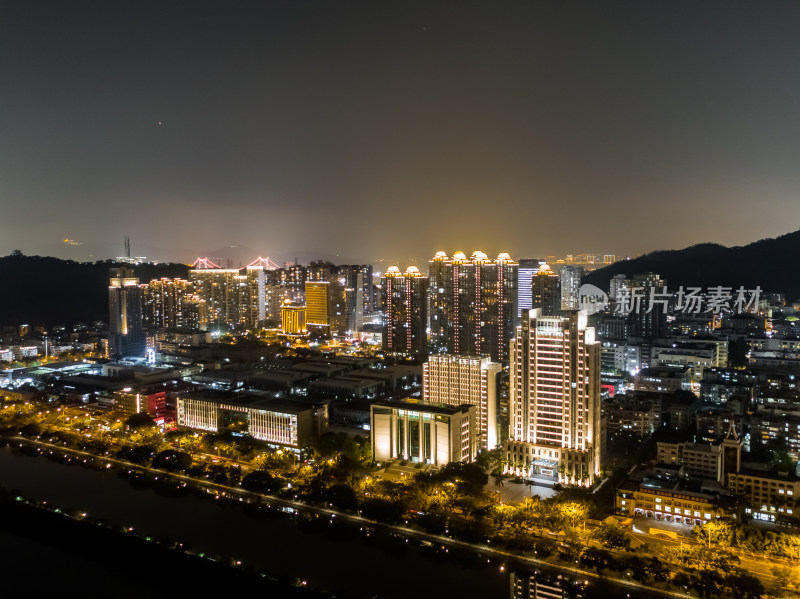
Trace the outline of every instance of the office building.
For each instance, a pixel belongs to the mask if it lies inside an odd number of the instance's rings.
[[[282,330],[285,335],[304,335],[307,333],[306,316],[306,306],[293,304],[287,302],[281,308],[281,314]]]
[[[440,467],[452,462],[473,462],[477,454],[475,405],[450,406],[414,401],[380,401],[370,405],[370,431],[373,459],[377,462],[398,459]]]
[[[239,435],[248,435],[265,442],[298,450],[310,444],[311,440],[327,430],[328,418],[327,405],[285,400],[276,400],[257,395],[212,391],[196,391],[177,399],[177,426],[217,433],[229,433]]]
[[[477,427],[479,437],[478,444],[481,449],[493,449],[498,445],[497,398],[497,377],[502,368],[501,364],[493,362],[487,357],[448,355],[431,355],[423,367],[423,401],[455,406],[462,405],[473,405],[477,407],[476,415],[478,419]]]
[[[503,362],[508,358],[508,344],[513,334],[516,317],[518,266],[507,253],[502,253],[493,261],[484,253],[476,250],[468,260],[464,252],[456,252],[451,259],[443,252],[438,252],[429,263],[429,272],[432,288],[430,300],[431,310],[431,330],[432,347],[435,352],[465,355],[487,355],[494,361]]]
[[[109,337],[108,341],[109,357],[114,360],[118,360],[124,357],[139,357],[144,356],[146,342],[143,325],[142,302],[142,294],[138,280],[134,275],[133,269],[127,268],[112,268],[110,272],[109,297]]]
[[[328,308],[329,304],[329,291],[330,283],[327,281],[314,281],[308,280],[305,285],[306,311],[306,322],[309,332],[325,335],[330,334],[330,324]]]
[[[591,486],[600,468],[600,345],[595,339],[595,330],[587,325],[587,314],[581,311],[569,312],[567,317],[544,317],[540,309],[533,309],[517,329],[516,337],[511,343],[509,414],[510,422],[507,450],[508,469],[517,475],[555,477],[562,483]]]
[[[383,351],[406,356],[421,356],[427,354],[427,337],[426,333],[427,315],[428,278],[421,274],[416,267],[410,266],[404,274],[395,266],[391,266],[381,280],[384,294],[384,323],[382,341]]]

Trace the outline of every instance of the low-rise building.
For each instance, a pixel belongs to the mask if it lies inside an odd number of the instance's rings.
[[[702,525],[721,515],[722,507],[719,493],[686,489],[681,484],[664,488],[633,480],[628,480],[617,488],[615,504],[615,512],[620,515],[652,518],[657,521],[673,522],[690,526]]]
[[[771,442],[784,442],[793,459],[797,460],[800,455],[800,405],[794,404],[788,404],[781,406],[761,406],[750,418],[750,425],[751,443],[765,444]]]
[[[743,497],[748,505],[745,509],[745,513],[750,515],[756,520],[780,523],[790,521],[796,521],[798,517],[798,500],[800,496],[800,480],[795,473],[772,473],[749,469],[743,469],[739,472],[730,473],[728,477],[728,489],[732,492]]]
[[[457,406],[411,401],[378,401],[371,406],[370,424],[373,459],[379,461],[399,459],[439,466],[452,462],[473,462],[477,454],[477,415],[475,406],[466,404]]]
[[[235,435],[247,435],[268,443],[298,449],[308,445],[314,437],[327,430],[328,420],[327,404],[314,404],[296,401],[271,399],[260,395],[210,391],[191,392],[177,399],[178,426],[217,433],[229,432]]]
[[[619,394],[610,399],[603,402],[601,406],[603,416],[605,420],[607,438],[612,441],[620,435],[633,437],[644,440],[649,438],[662,424],[661,394],[641,392],[635,392],[628,394]]]
[[[657,442],[657,463],[683,467],[686,474],[692,477],[722,481],[722,446],[708,443],[699,443],[685,442],[679,443]]]
[[[308,386],[309,395],[315,395],[326,398],[347,400],[354,399],[368,399],[377,397],[378,394],[383,385],[382,381],[364,379],[352,377],[346,377],[336,377],[322,378],[312,382]]]
[[[661,366],[659,367],[644,368],[634,376],[634,386],[635,390],[664,392],[673,392],[679,390],[691,390],[692,373],[690,368],[682,367],[671,367]]]

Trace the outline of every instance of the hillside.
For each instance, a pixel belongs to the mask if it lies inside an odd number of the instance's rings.
[[[115,266],[123,266],[110,260],[92,263],[77,262],[50,257],[30,256],[15,253],[0,259],[0,325],[13,325],[24,323],[35,325],[73,324],[77,322],[108,321],[108,293],[109,269]],[[133,267],[142,283],[161,277],[177,277],[188,278],[188,266],[181,264],[147,264]]]
[[[758,285],[766,292],[784,292],[788,300],[800,299],[800,230],[776,238],[764,239],[744,246],[730,247],[709,243],[701,244],[678,250],[652,252],[632,260],[622,261],[588,274],[583,281],[607,289],[611,277],[618,274],[632,275],[649,272],[659,273],[671,289],[680,285],[704,287],[722,285],[737,288],[741,285],[750,290]]]

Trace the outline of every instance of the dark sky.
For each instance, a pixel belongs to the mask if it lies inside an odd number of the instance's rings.
[[[271,1],[4,1],[0,3],[0,255],[14,250],[82,259],[121,255],[124,234],[131,235],[133,254],[185,261],[235,244],[277,260],[338,255],[341,260],[409,262],[443,250],[509,251],[514,257],[585,252],[631,254],[710,241],[736,245],[800,228],[800,2],[710,1],[553,2]]]

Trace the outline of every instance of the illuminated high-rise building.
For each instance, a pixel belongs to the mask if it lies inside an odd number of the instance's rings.
[[[542,309],[542,316],[559,316],[561,309],[561,302],[560,279],[559,277],[546,262],[542,261],[538,270],[532,278],[532,309]]]
[[[539,309],[533,309],[523,320],[511,345],[509,414],[509,439],[506,446],[508,470],[518,475],[556,477],[563,484],[591,485],[600,470],[600,345],[595,339],[595,330],[587,325],[587,314],[581,311],[570,311],[566,317],[544,317]]]
[[[282,298],[295,302],[304,303],[304,297],[306,278],[306,267],[298,264],[289,264],[284,268],[272,273],[273,280],[272,284],[282,287],[285,291]]]
[[[428,278],[421,274],[417,268],[412,266],[403,273],[395,266],[391,266],[382,279],[384,306],[383,349],[387,352],[408,356],[421,356],[427,352],[427,308]]]
[[[355,289],[355,306],[357,326],[360,327],[363,322],[363,316],[371,314],[374,310],[373,301],[373,269],[372,265],[341,265],[337,267],[337,272],[340,278],[344,277],[344,287]]]
[[[433,353],[446,352],[448,347],[448,296],[446,291],[450,259],[444,251],[438,251],[429,263],[429,307],[430,348]]]
[[[579,293],[581,284],[581,280],[584,274],[584,270],[582,266],[566,265],[562,265],[559,271],[561,302],[560,306],[561,310],[576,310],[580,309]]]
[[[500,363],[493,362],[487,357],[448,355],[431,355],[423,367],[423,401],[455,406],[467,404],[476,406],[477,428],[479,437],[478,444],[481,449],[494,449],[498,443],[497,416],[497,377],[502,368]]]
[[[266,320],[266,268],[260,264],[249,264],[245,270],[246,274],[247,300],[246,310],[243,310],[245,318],[245,325],[254,328],[258,326]]]
[[[517,313],[518,319],[529,310],[533,307],[532,302],[532,277],[538,272],[540,265],[540,259],[518,259],[518,278]]]
[[[227,329],[241,325],[240,309],[243,303],[242,298],[246,290],[246,276],[243,282],[240,278],[239,269],[224,269],[207,260],[199,261],[198,267],[189,271],[190,279],[193,284],[196,294],[206,302],[208,323],[210,327]]]
[[[191,282],[178,278],[162,278],[153,280],[149,283],[140,285],[143,301],[143,322],[145,327],[156,328],[198,330],[205,330],[207,323],[207,317],[205,309],[205,301],[194,293],[194,287]]]
[[[267,290],[269,281],[273,281],[278,277],[274,274],[276,265],[267,258],[259,258],[242,269],[222,269],[208,259],[200,259],[195,263],[196,267],[190,271],[190,279],[199,298],[205,300],[209,324],[218,328],[257,328],[267,319]],[[276,308],[274,317],[279,318],[279,308]]]
[[[309,332],[313,332],[324,335],[330,333],[329,304],[329,291],[330,283],[327,281],[314,281],[308,280],[305,284],[306,312],[306,322]]]
[[[127,268],[112,268],[110,272],[109,295],[109,358],[116,360],[126,357],[144,357],[146,341],[143,327],[142,308],[142,295],[138,280],[134,275],[133,269]]]
[[[513,335],[516,312],[518,273],[518,264],[506,253],[502,253],[493,261],[484,253],[476,250],[468,260],[464,252],[457,252],[449,259],[444,252],[438,252],[428,266],[432,287],[430,296],[432,349],[438,352],[465,355],[489,355],[494,362],[507,360],[509,341]]]

